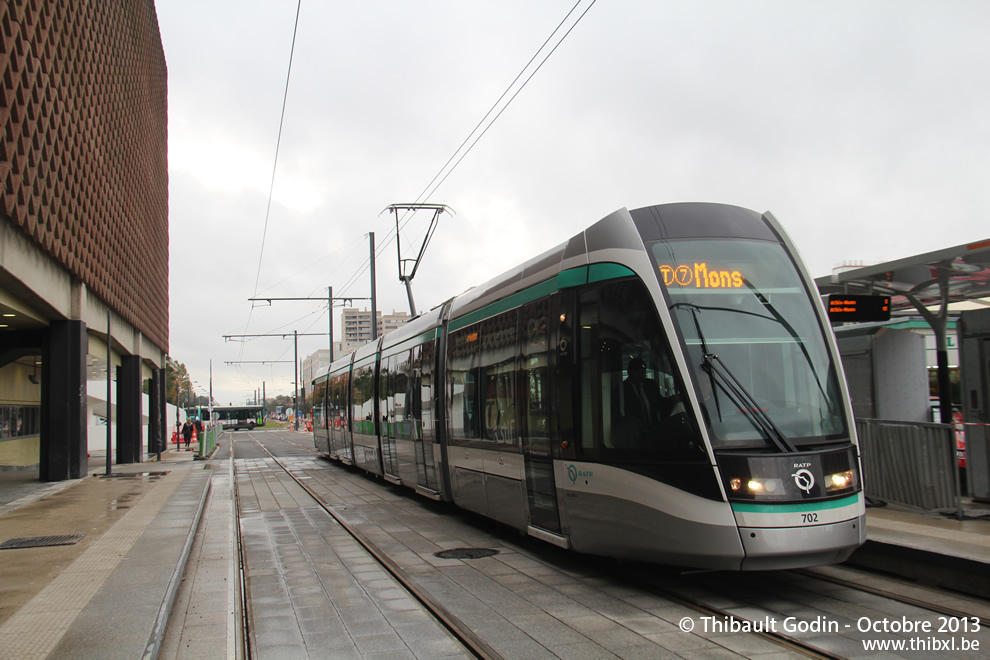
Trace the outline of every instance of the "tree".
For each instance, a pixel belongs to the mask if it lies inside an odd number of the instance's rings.
[[[168,403],[178,406],[184,403],[190,405],[194,402],[195,396],[192,381],[184,364],[177,361],[170,357],[166,357],[166,399]]]

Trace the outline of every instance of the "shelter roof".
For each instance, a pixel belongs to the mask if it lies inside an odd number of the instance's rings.
[[[891,295],[891,311],[916,308],[908,297],[912,297],[924,306],[937,306],[942,302],[943,284],[950,304],[990,297],[990,239],[987,239],[875,265],[847,270],[836,270],[830,275],[816,278],[816,284],[821,294],[864,294]]]

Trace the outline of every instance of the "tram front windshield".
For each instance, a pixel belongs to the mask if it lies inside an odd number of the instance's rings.
[[[685,349],[692,377],[715,448],[762,448],[781,444],[773,438],[783,436],[786,444],[805,445],[847,438],[844,416],[835,369],[817,315],[793,261],[780,244],[769,241],[708,239],[660,241],[650,247]]]

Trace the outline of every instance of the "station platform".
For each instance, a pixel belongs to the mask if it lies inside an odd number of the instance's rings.
[[[984,598],[990,593],[990,506],[965,500],[962,509],[962,515],[921,511],[892,504],[867,509],[867,542],[847,562],[853,565],[868,568]]]
[[[0,471],[0,656],[15,658],[158,658],[166,626],[187,566],[213,476],[209,462],[194,460],[194,451],[163,452],[161,461],[111,466],[111,476],[106,476],[106,455],[91,455],[86,478],[50,483],[38,481],[37,471]],[[3,549],[12,539],[19,539],[15,548]]]
[[[87,478],[50,484],[28,478],[31,473],[0,472],[0,545],[12,539],[58,536],[82,536],[73,544],[0,550],[0,648],[4,657],[35,658],[235,657],[238,646],[233,512],[230,508],[234,469],[222,444],[212,460],[195,460],[194,452],[170,450],[162,454],[162,460],[112,467],[112,477],[105,476],[105,457],[92,456]],[[913,557],[930,567],[963,562],[987,575],[990,557],[990,512],[971,505],[964,520],[890,506],[867,509],[869,541],[863,550],[863,565],[879,562],[882,569],[891,572],[891,556]],[[925,579],[938,581],[928,572]]]

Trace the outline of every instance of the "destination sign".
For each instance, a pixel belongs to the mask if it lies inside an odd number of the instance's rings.
[[[721,289],[741,288],[744,284],[744,279],[742,274],[739,270],[709,266],[707,262],[694,262],[693,267],[686,265],[672,266],[664,264],[659,265],[659,270],[667,287],[673,286]]]
[[[886,321],[890,319],[890,297],[874,295],[852,295],[830,294],[828,298],[828,314],[830,322],[861,322]]]

